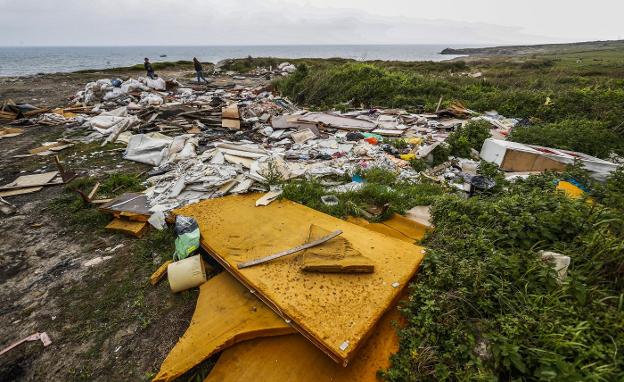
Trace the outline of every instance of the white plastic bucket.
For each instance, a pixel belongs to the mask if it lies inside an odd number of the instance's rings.
[[[168,279],[170,287],[173,293],[177,293],[188,289],[196,287],[202,284],[206,281],[206,269],[203,261],[200,255],[196,255],[170,264],[167,269]]]

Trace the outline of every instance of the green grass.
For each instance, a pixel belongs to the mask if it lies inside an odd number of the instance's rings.
[[[66,185],[62,194],[51,201],[49,205],[50,209],[60,216],[63,220],[66,227],[85,232],[101,232],[106,224],[111,220],[111,216],[103,213],[97,210],[96,206],[87,205],[83,199],[75,190],[81,191],[84,195],[88,195],[98,181],[98,178],[86,177],[80,177],[75,179]],[[139,191],[145,189],[141,184],[141,179],[138,174],[114,173],[101,179],[101,184],[94,198],[112,198],[120,195],[126,192]]]
[[[298,103],[318,108],[378,107],[397,107],[415,110],[422,106],[427,111],[434,111],[441,95],[445,106],[458,100],[469,108],[480,112],[495,110],[508,117],[528,118],[538,126],[546,126],[550,137],[558,136],[552,144],[561,144],[573,150],[588,150],[605,157],[607,150],[624,154],[624,108],[624,49],[599,51],[597,58],[590,58],[590,53],[567,52],[559,54],[523,56],[505,60],[498,58],[486,61],[439,63],[352,62],[326,62],[319,64],[309,60],[298,61],[298,71],[287,77],[278,79],[273,83],[281,93]],[[558,133],[552,126],[571,126],[583,120],[581,128],[588,124],[599,127],[597,133],[587,137],[587,141],[610,142],[602,151],[589,143],[582,144],[578,139],[568,139],[569,131]],[[485,76],[475,79],[461,74],[480,70]],[[525,141],[538,144],[537,134],[524,134]]]
[[[292,200],[337,217],[357,216],[371,219],[367,210],[373,207],[380,208],[388,204],[387,210],[379,216],[375,216],[372,220],[384,220],[388,218],[394,213],[403,213],[414,206],[430,204],[436,197],[444,192],[444,188],[436,184],[426,182],[414,184],[397,180],[397,174],[384,169],[375,168],[360,172],[366,182],[361,190],[342,193],[328,192],[327,187],[314,180],[295,180],[285,183],[283,197]],[[337,205],[326,205],[320,200],[323,195],[335,195],[339,201]]]

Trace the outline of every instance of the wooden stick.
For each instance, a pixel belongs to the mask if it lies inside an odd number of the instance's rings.
[[[89,202],[91,202],[100,186],[100,182],[97,182],[91,191],[88,196]]]
[[[253,266],[271,261],[278,258],[282,257],[313,247],[320,245],[343,233],[341,230],[337,230],[323,237],[311,242],[289,249],[275,254],[241,263],[237,265],[238,269],[248,268]]]
[[[441,106],[443,100],[443,96],[442,95],[439,99],[439,101],[436,108],[435,112],[437,113],[439,110]]]

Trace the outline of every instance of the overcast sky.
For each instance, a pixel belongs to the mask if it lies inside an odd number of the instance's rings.
[[[270,45],[293,44],[477,44],[510,44],[621,39],[624,35],[621,19],[624,9],[624,1],[618,0],[426,0],[153,0],[0,0],[0,46],[29,45]]]

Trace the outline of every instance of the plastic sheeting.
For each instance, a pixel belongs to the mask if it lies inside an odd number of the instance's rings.
[[[225,271],[201,285],[197,305],[188,329],[168,355],[153,381],[170,381],[178,377],[220,350],[242,341],[256,338],[289,334],[295,331]]]
[[[167,161],[177,161],[197,157],[195,149],[198,141],[190,135],[182,135],[172,138],[159,133],[149,133],[147,134],[137,134],[130,137],[128,143],[124,156],[125,159],[147,164],[154,166],[158,166]]]
[[[403,241],[388,237],[289,201],[277,201],[268,206],[260,208],[255,207],[255,201],[260,197],[256,193],[242,196],[232,196],[206,201],[179,209],[174,213],[195,218],[200,226],[203,247],[232,274],[282,317],[291,321],[293,326],[310,341],[336,361],[346,365],[354,356],[384,312],[396,303],[399,294],[414,274],[423,256],[423,249]],[[301,257],[295,255],[247,269],[237,270],[237,263],[259,258],[306,243],[311,222],[329,231],[343,230],[342,236],[352,244],[354,248],[373,262],[375,267],[375,273],[358,275],[305,273],[301,271]]]

